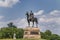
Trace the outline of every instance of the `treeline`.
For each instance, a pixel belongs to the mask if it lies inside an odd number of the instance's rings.
[[[8,24],[7,23],[8,27],[4,27],[0,29],[0,39],[1,39],[5,38],[3,39],[8,38],[13,38],[15,32],[16,36],[16,38],[23,38],[24,30],[22,28],[18,28],[14,25],[13,24],[12,22]]]
[[[41,33],[41,37],[42,39],[53,40],[60,40],[60,36],[56,34],[51,34],[53,33],[49,30],[44,31],[46,32],[39,32]]]
[[[3,39],[8,38],[13,38],[14,32],[16,34],[16,38],[23,38],[24,32],[25,31],[21,28],[17,28],[17,26],[13,25],[13,23],[12,22],[8,24],[7,23],[8,27],[4,27],[0,29],[0,39],[1,39],[5,38]],[[51,34],[53,33],[49,30],[44,31],[46,32],[39,32],[42,34],[40,34],[42,39],[53,40],[60,40],[60,36],[56,34]]]

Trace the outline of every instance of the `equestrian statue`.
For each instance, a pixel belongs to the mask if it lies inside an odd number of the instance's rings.
[[[34,27],[34,22],[35,22],[37,28],[38,26],[38,21],[36,17],[34,17],[34,15],[32,11],[29,13],[30,12],[26,12],[27,20],[29,26],[30,28],[30,22],[32,22],[33,23],[32,27]]]

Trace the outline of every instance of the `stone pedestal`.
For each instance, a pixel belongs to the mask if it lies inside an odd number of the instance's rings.
[[[34,38],[38,39],[41,38],[40,32],[39,28],[33,27],[28,27],[24,29],[24,34],[23,38]]]

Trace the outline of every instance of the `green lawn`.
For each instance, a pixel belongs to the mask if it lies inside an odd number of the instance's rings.
[[[46,40],[44,39],[0,39],[1,40]]]

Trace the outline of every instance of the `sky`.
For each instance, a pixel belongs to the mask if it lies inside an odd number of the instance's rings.
[[[11,22],[15,23],[13,24],[15,25],[19,28],[26,28],[24,27],[28,26],[26,18],[26,15],[25,15],[27,11],[30,12],[32,10],[36,18],[37,16],[38,20],[39,23],[38,25],[39,27],[41,32],[42,31],[43,32],[47,30],[51,30],[53,32],[51,33],[59,34],[60,36],[60,0],[0,0],[0,28],[3,27],[7,27],[7,24]]]

